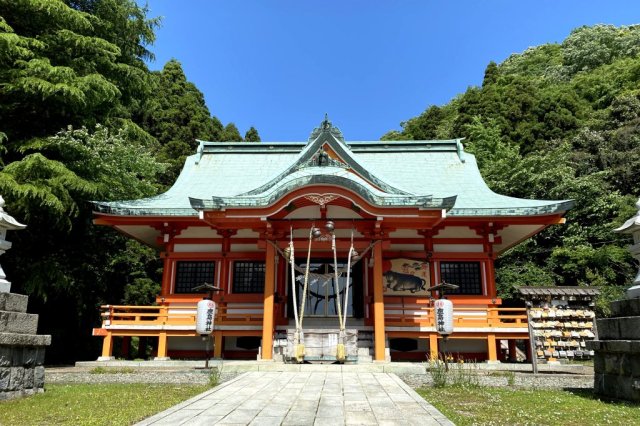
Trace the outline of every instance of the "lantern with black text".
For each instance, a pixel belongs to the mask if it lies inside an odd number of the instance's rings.
[[[453,332],[453,305],[451,301],[446,299],[440,299],[435,301],[435,314],[436,330],[440,335],[447,336]]]
[[[204,299],[199,301],[197,305],[196,332],[201,335],[208,335],[213,331],[215,312],[216,305],[212,300]]]

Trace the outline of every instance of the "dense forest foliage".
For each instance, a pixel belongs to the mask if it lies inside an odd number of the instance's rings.
[[[0,0],[0,177],[0,193],[7,201],[6,210],[28,226],[26,230],[9,235],[15,247],[1,259],[14,291],[30,295],[30,311],[40,313],[40,333],[53,334],[53,345],[47,351],[48,363],[95,358],[100,341],[91,337],[91,328],[99,324],[99,305],[106,303],[150,303],[158,292],[160,268],[156,252],[110,230],[91,225],[91,200],[131,199],[155,194],[174,182],[187,155],[195,153],[196,139],[230,141],[244,140],[233,123],[224,125],[208,110],[201,92],[186,77],[178,60],[169,61],[160,72],[151,72],[145,63],[154,57],[149,49],[160,21],[147,16],[147,11],[131,0]],[[251,127],[245,136],[247,141],[259,141],[258,131]]]
[[[89,331],[99,323],[99,305],[107,303],[150,304],[159,289],[160,265],[156,252],[107,228],[92,226],[90,201],[138,198],[158,193],[174,182],[186,156],[195,151],[196,139],[251,142],[260,140],[257,129],[250,127],[243,138],[234,123],[224,124],[209,112],[202,93],[186,77],[179,62],[171,59],[161,71],[151,72],[147,67],[159,20],[148,16],[148,11],[131,0],[0,0],[0,193],[7,201],[6,210],[29,227],[9,235],[15,247],[1,259],[15,292],[30,294],[30,311],[40,313],[40,332],[53,335],[53,346],[46,352],[49,364],[96,357],[100,343]],[[606,300],[619,295],[632,276],[634,268],[625,246],[628,240],[610,231],[633,213],[640,171],[640,27],[595,26],[576,29],[563,43],[543,45],[487,66],[482,87],[472,87],[446,105],[429,107],[423,114],[402,123],[402,131],[389,132],[383,139],[423,139],[465,137],[466,148],[477,155],[483,175],[495,191],[516,197],[576,200],[576,207],[569,212],[567,225],[553,227],[509,252],[499,260],[498,277],[501,295],[509,299],[517,285],[588,285],[601,287]]]
[[[490,187],[496,192],[516,197],[547,199],[574,199],[576,205],[567,215],[567,224],[550,228],[514,248],[500,258],[497,264],[497,279],[500,296],[511,299],[518,285],[563,285],[598,286],[603,293],[597,305],[601,314],[607,314],[607,301],[618,297],[633,278],[635,267],[626,248],[630,240],[611,231],[635,213],[634,203],[640,192],[640,26],[617,27],[608,25],[576,28],[561,44],[545,44],[511,56],[500,64],[488,63],[481,87],[472,87],[443,106],[431,106],[418,116],[401,123],[402,131],[390,131],[381,139],[444,139],[464,137],[466,149],[476,155],[482,173]]]

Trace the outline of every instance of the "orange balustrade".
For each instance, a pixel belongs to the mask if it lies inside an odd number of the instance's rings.
[[[482,327],[527,328],[527,320],[526,309],[522,308],[498,308],[490,307],[484,308],[480,307],[458,308],[454,307],[454,326],[459,327]],[[385,305],[385,324],[388,326],[403,327],[401,326],[412,327],[418,326],[429,327],[435,327],[435,318],[434,309],[431,305],[398,303]]]
[[[155,325],[165,325],[176,326],[195,325],[196,319],[196,306],[144,306],[122,305],[103,305],[101,314],[103,322],[103,326],[118,325],[144,326]],[[220,325],[262,325],[263,314],[261,305],[253,304],[217,304],[215,324]]]

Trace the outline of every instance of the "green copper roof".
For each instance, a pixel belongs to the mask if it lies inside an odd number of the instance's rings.
[[[570,200],[555,201],[520,199],[497,194],[490,190],[481,176],[474,156],[465,152],[461,140],[415,141],[365,141],[345,142],[340,131],[326,119],[319,128],[314,129],[309,142],[272,142],[250,143],[208,142],[201,141],[196,154],[187,158],[183,170],[175,183],[166,193],[146,199],[112,202],[94,202],[95,211],[119,215],[172,215],[189,216],[196,215],[198,210],[219,209],[229,207],[258,207],[270,205],[287,193],[298,188],[318,184],[344,187],[358,194],[375,206],[413,206],[429,209],[447,209],[449,216],[499,216],[544,215],[568,210],[573,205]],[[338,160],[323,155],[322,146],[327,146],[337,154]]]

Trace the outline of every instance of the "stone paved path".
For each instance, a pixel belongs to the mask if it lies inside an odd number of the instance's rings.
[[[417,425],[421,426],[438,425],[454,425],[449,420],[395,375],[390,373],[306,372],[248,372],[141,422],[137,425],[299,425]]]

